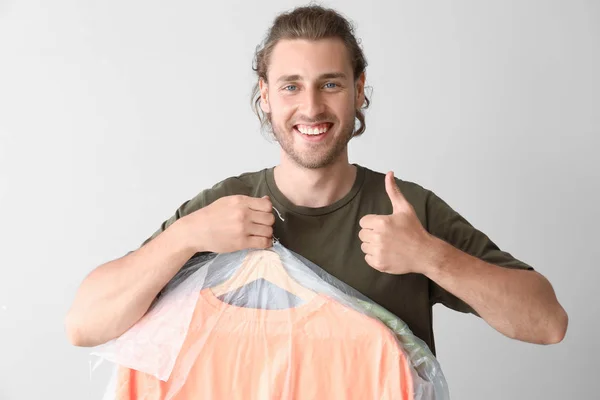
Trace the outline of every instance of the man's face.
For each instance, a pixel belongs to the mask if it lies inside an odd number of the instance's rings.
[[[334,162],[345,151],[354,131],[355,112],[364,102],[364,74],[358,81],[354,80],[352,66],[345,46],[340,39],[323,39],[318,41],[298,40],[281,40],[274,48],[271,55],[267,78],[269,83],[260,82],[262,100],[261,105],[263,111],[271,114],[271,123],[275,136],[286,155],[299,165],[311,169],[324,167]]]

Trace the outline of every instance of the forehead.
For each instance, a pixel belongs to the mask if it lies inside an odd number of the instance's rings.
[[[284,40],[280,40],[275,46],[273,50],[269,61],[268,80],[274,83],[281,75],[299,75],[305,79],[310,80],[322,74],[340,72],[346,73],[349,78],[353,77],[352,68],[347,50],[342,40],[338,38],[329,38],[315,41],[302,39]]]

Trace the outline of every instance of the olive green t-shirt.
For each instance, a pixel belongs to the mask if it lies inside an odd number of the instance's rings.
[[[299,254],[393,313],[405,322],[417,337],[423,340],[436,355],[432,323],[432,305],[439,303],[459,312],[477,314],[468,304],[445,290],[422,274],[413,273],[401,275],[383,273],[373,268],[366,263],[358,234],[361,229],[359,222],[362,217],[368,214],[388,215],[392,213],[392,206],[385,188],[385,175],[354,163],[357,168],[357,175],[352,188],[342,199],[328,206],[316,208],[303,207],[292,204],[278,189],[275,183],[273,167],[228,178],[205,190],[180,205],[172,216],[161,224],[157,231],[142,244],[149,242],[178,219],[210,204],[221,197],[238,194],[255,197],[268,196],[284,221],[275,215],[274,236],[288,249]],[[424,228],[433,235],[472,255],[499,266],[532,270],[532,267],[501,250],[483,233],[475,228],[445,202],[431,191],[415,183],[396,178],[396,182],[404,196],[412,205]]]

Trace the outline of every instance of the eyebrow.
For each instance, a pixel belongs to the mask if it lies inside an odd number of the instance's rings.
[[[331,79],[344,79],[346,78],[346,74],[340,72],[337,72],[333,73],[327,73],[320,75],[318,79],[320,80]],[[286,75],[282,76],[278,79],[276,83],[290,82],[295,81],[301,81],[302,77],[301,76],[296,74],[297,75]]]

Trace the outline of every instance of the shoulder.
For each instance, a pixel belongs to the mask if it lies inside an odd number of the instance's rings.
[[[214,201],[218,198],[231,195],[245,195],[250,196],[255,195],[259,187],[263,185],[264,183],[266,169],[244,172],[234,176],[230,176],[214,184],[212,187],[203,190],[198,194],[205,197],[208,202]]]
[[[204,207],[223,197],[235,195],[258,196],[262,194],[265,178],[266,168],[261,170],[249,171],[243,172],[237,175],[229,176],[215,183],[210,187],[202,189],[193,198],[187,201],[193,205],[199,207]]]

